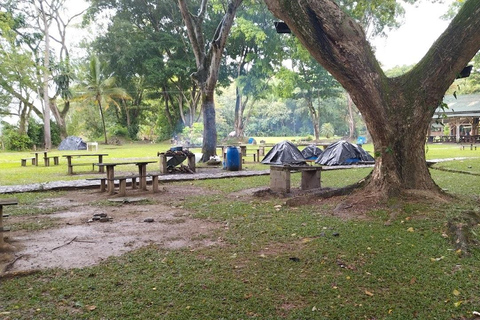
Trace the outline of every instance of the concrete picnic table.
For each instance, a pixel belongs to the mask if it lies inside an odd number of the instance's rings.
[[[139,186],[141,190],[147,190],[147,185],[146,178],[147,174],[146,172],[146,168],[149,163],[155,163],[158,161],[134,161],[130,162],[120,162],[102,163],[98,163],[94,164],[101,168],[106,167],[107,181],[107,190],[109,194],[114,194],[115,186],[114,182],[115,176],[114,170],[116,166],[123,165],[133,165],[131,164],[137,165],[139,174]]]
[[[72,158],[75,157],[86,157],[91,156],[98,157],[98,163],[103,163],[103,158],[104,156],[108,156],[108,154],[104,153],[84,153],[80,154],[67,154],[62,156],[67,158],[68,174],[73,174],[73,168],[74,164],[72,164]],[[104,172],[104,167],[100,166],[99,167],[99,172],[102,173]],[[76,164],[79,165],[87,165],[85,164]],[[92,163],[92,165],[96,165],[98,164]]]
[[[44,159],[47,158],[48,152],[49,151],[42,151],[40,152],[33,152],[32,154],[36,155],[35,156],[35,165],[38,166],[38,165],[39,161],[38,163],[39,154],[42,153],[44,154]]]
[[[53,158],[54,160],[54,165],[58,165],[59,163],[58,158],[59,160],[59,156],[48,156],[48,151],[46,150],[44,151],[39,151],[33,152],[31,153],[35,155],[35,165],[38,166],[39,162],[39,154],[41,154],[43,153],[44,164],[45,166],[49,166],[50,164],[50,158]]]

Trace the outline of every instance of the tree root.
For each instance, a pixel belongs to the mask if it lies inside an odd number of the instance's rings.
[[[34,269],[32,270],[25,270],[21,271],[7,272],[0,274],[0,280],[15,278],[32,275],[40,272],[42,271],[38,269]]]
[[[324,199],[339,196],[343,196],[351,194],[354,191],[362,186],[363,184],[362,182],[358,183],[341,188],[332,189],[328,188],[322,189],[318,191],[309,193],[307,194],[292,198],[287,200],[286,203],[289,206],[296,206],[308,204],[315,200],[318,200],[319,197]]]
[[[472,232],[472,228],[480,223],[480,214],[476,212],[472,211],[465,212],[463,217],[454,218],[448,221],[448,231],[457,252],[463,256],[470,256],[471,252],[471,247],[479,246],[480,244],[478,240],[474,239]]]

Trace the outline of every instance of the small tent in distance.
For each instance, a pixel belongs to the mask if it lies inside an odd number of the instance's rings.
[[[360,147],[356,145],[350,143],[346,141],[341,140],[329,146],[324,150],[322,154],[314,163],[330,166],[339,165],[347,165],[363,163],[372,163],[375,161],[373,157]]]
[[[322,154],[322,150],[317,147],[316,145],[312,144],[303,149],[301,152],[305,159],[310,160],[315,160]]]
[[[285,140],[276,144],[266,155],[261,162],[262,164],[277,165],[306,165],[306,160],[298,148],[294,144],[289,141]]]
[[[69,136],[63,140],[60,144],[58,148],[58,150],[87,150],[87,145],[82,139],[82,138],[74,136]]]

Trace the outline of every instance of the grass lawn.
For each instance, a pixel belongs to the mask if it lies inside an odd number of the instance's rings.
[[[336,202],[324,201],[311,206],[287,207],[282,198],[240,198],[230,195],[240,190],[269,185],[269,176],[200,181],[169,184],[165,187],[187,185],[216,191],[212,196],[192,196],[185,199],[183,205],[192,218],[218,222],[225,226],[209,236],[217,245],[205,248],[169,250],[151,246],[106,260],[98,266],[69,270],[46,270],[33,275],[9,279],[0,279],[0,315],[7,319],[472,319],[474,311],[480,311],[480,250],[473,245],[468,253],[455,250],[454,238],[448,229],[448,221],[467,221],[467,213],[478,215],[480,180],[476,175],[430,170],[437,184],[458,198],[450,203],[415,203],[393,200],[380,209],[372,208],[364,219],[341,219],[332,215]],[[0,184],[19,184],[31,178],[45,181],[84,177],[66,175],[66,164],[55,167],[20,167],[20,153],[0,153]],[[463,157],[471,159],[440,163],[453,169],[480,173],[480,150],[460,150],[457,145],[429,145],[427,155],[429,159]],[[100,150],[110,154],[109,158],[156,157],[156,152],[165,150],[168,145],[131,145]],[[353,183],[369,174],[370,168],[322,172],[322,186],[339,187]],[[30,214],[42,198],[62,197],[64,192],[18,194],[21,205],[11,209],[14,215]],[[480,240],[480,227],[477,221],[468,234],[472,243]],[[292,186],[299,183],[299,174],[292,174]],[[393,212],[396,217],[386,226]]]

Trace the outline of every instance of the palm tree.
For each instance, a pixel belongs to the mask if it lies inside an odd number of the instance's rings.
[[[111,75],[105,75],[101,64],[97,56],[91,56],[88,72],[86,77],[86,81],[82,84],[84,93],[80,96],[80,100],[84,103],[93,103],[98,105],[102,121],[105,143],[108,144],[106,129],[103,107],[104,105],[106,109],[112,104],[119,108],[120,108],[119,102],[115,99],[120,99],[125,100],[130,98],[126,91],[123,88],[115,87],[116,78]]]

